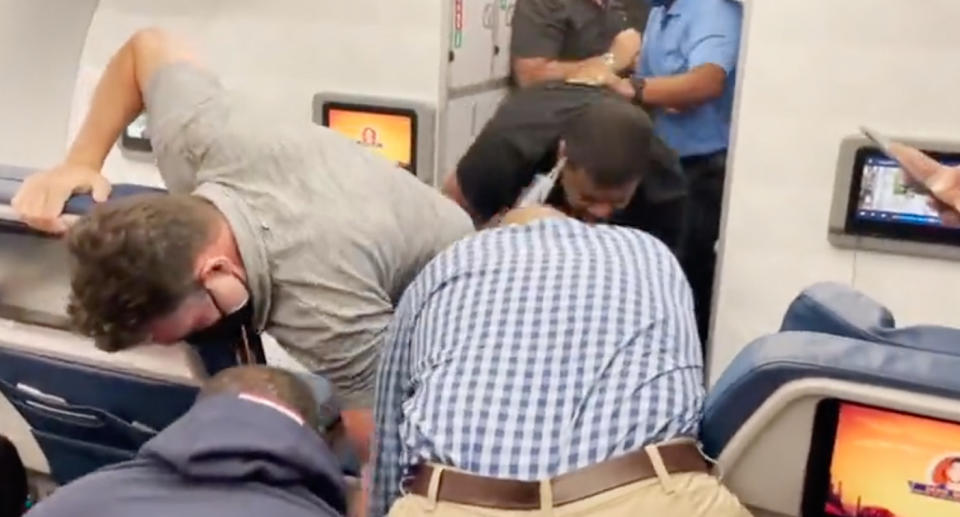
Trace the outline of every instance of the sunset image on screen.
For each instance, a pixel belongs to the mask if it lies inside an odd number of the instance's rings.
[[[329,113],[329,127],[334,130],[352,139],[363,146],[376,151],[392,161],[404,167],[409,167],[412,161],[413,125],[413,120],[409,116],[388,114],[357,110],[331,109]]]
[[[831,470],[831,491],[826,515],[858,517],[960,517],[960,491],[950,477],[960,472],[960,466],[954,466],[954,459],[960,459],[960,425],[847,404],[841,404]]]

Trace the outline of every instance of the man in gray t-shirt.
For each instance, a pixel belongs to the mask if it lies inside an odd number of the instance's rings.
[[[196,64],[188,48],[158,30],[136,33],[114,57],[98,85],[88,117],[62,165],[28,178],[12,204],[25,222],[41,230],[60,232],[67,230],[58,217],[71,193],[90,192],[99,202],[106,199],[110,186],[99,172],[104,159],[123,128],[145,107],[157,163],[170,194],[128,198],[104,203],[70,229],[67,242],[76,261],[69,312],[77,326],[105,348],[117,349],[145,341],[172,343],[201,334],[245,336],[244,325],[270,332],[292,355],[333,382],[344,406],[344,424],[363,448],[372,426],[372,396],[380,342],[392,316],[393,305],[415,274],[443,248],[474,229],[469,218],[458,206],[398,167],[332,131],[312,124],[279,120],[221,88],[216,78]]]
[[[645,13],[637,13],[637,6],[629,5],[643,0],[517,0],[512,19],[511,53],[512,69],[517,84],[524,87],[551,81],[561,81],[586,74],[594,76],[610,72],[621,73],[633,67],[640,49],[641,40],[639,30],[631,26],[638,15],[645,18]]]

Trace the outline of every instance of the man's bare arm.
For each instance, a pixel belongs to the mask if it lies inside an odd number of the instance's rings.
[[[461,190],[457,176],[456,170],[449,172],[444,179],[441,186],[441,192],[449,198],[456,202],[459,206],[472,215],[472,208]]]
[[[59,217],[71,194],[90,192],[96,201],[104,201],[110,193],[109,183],[99,174],[111,147],[123,130],[143,109],[143,92],[155,72],[164,65],[182,61],[194,61],[193,54],[186,45],[163,31],[155,29],[146,29],[135,33],[114,55],[104,72],[95,90],[89,111],[63,162],[54,168],[34,174],[26,180],[11,204],[24,222],[35,228],[52,233],[62,233],[67,229]]]
[[[577,77],[587,70],[595,76],[604,72],[611,72],[618,73],[633,67],[639,54],[641,45],[641,34],[634,29],[626,29],[617,35],[608,51],[613,57],[613,64],[608,64],[601,55],[578,61],[562,61],[540,57],[530,57],[514,58],[513,65],[515,76],[520,86],[525,87],[538,83],[556,80],[566,80]]]
[[[122,131],[143,109],[143,93],[156,71],[165,65],[183,61],[195,61],[194,54],[184,42],[159,29],[145,29],[134,34],[114,56],[103,74],[94,94],[89,113],[67,156],[67,162],[84,165],[99,169],[111,147]]]
[[[602,57],[599,56],[580,61],[560,61],[543,58],[518,58],[513,60],[514,73],[519,86],[526,87],[545,82],[569,79],[584,67],[600,67],[605,66]]]
[[[704,103],[719,97],[723,94],[727,76],[726,72],[722,67],[712,64],[704,64],[685,73],[671,76],[646,78],[642,94],[642,102],[646,105],[682,110],[698,106]]]

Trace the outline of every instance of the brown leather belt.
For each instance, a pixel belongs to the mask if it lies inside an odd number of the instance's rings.
[[[476,476],[452,470],[444,470],[441,476],[436,500],[472,506],[510,510],[533,510],[541,507],[539,482],[520,481]],[[553,506],[562,506],[633,483],[656,477],[656,473],[650,458],[643,449],[604,462],[564,474],[550,480],[553,496]],[[684,442],[659,446],[658,449],[668,473],[710,472],[709,466],[694,443]],[[421,465],[415,468],[413,477],[406,481],[404,487],[407,492],[429,498],[429,488],[434,466]]]

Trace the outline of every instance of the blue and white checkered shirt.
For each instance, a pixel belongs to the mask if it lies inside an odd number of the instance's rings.
[[[399,495],[402,477],[415,464],[434,462],[483,476],[524,480],[548,479],[670,438],[696,436],[703,398],[702,360],[688,284],[671,252],[655,238],[634,229],[610,226],[592,226],[570,219],[554,219],[484,231],[455,244],[430,263],[410,286],[399,305],[382,353],[377,390],[373,516],[383,516]]]

